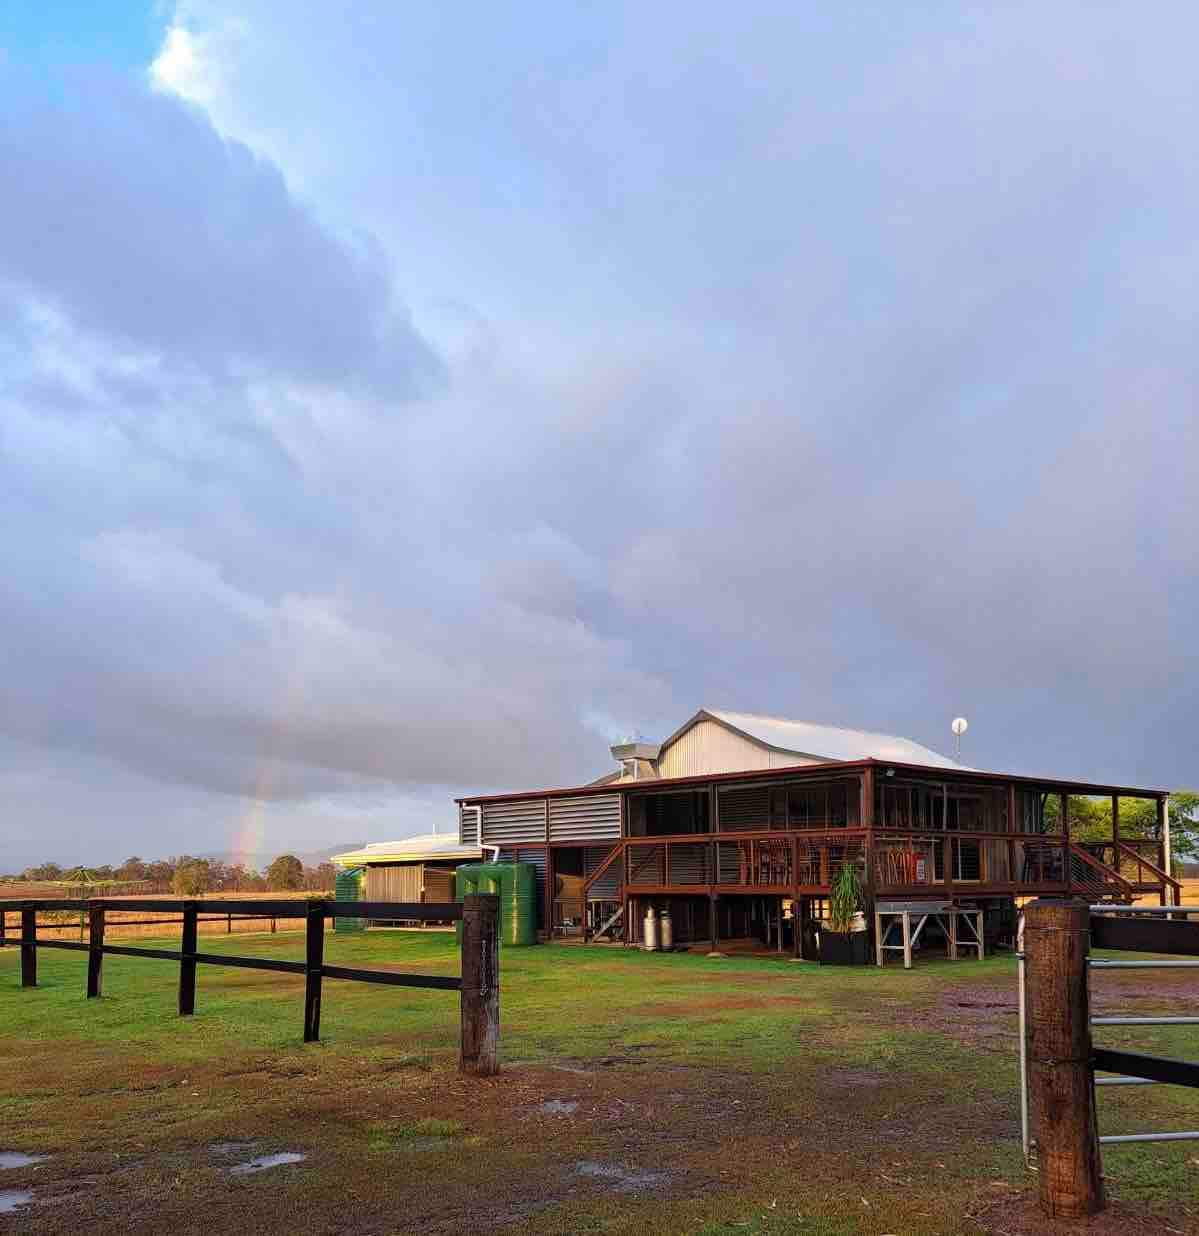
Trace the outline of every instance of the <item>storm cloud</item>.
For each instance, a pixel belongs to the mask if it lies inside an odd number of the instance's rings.
[[[192,0],[180,4],[144,81],[88,69],[47,88],[0,64],[0,439],[4,638],[0,643],[0,781],[13,827],[0,869],[51,856],[99,861],[132,852],[221,849],[251,815],[272,842],[306,848],[448,824],[451,793],[583,780],[606,771],[606,742],[632,730],[658,737],[704,703],[891,730],[944,749],[950,716],[970,716],[969,759],[984,766],[1170,787],[1195,782],[1199,489],[1196,322],[1199,93],[1189,59],[1199,21],[1187,5],[1146,24],[1130,6],[845,6],[815,13],[771,6],[543,6],[513,19],[491,9],[328,12]]]

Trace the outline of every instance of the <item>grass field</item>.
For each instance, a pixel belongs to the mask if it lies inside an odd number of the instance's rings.
[[[0,1217],[0,1232],[520,1232],[897,1234],[1041,1232],[1019,1148],[1013,960],[922,964],[910,972],[824,968],[781,960],[648,955],[616,949],[552,946],[502,953],[502,1075],[482,1082],[456,1074],[457,996],[326,980],[321,1044],[302,1046],[302,980],[288,975],[201,967],[196,1017],[174,1015],[176,965],[155,960],[107,958],[103,999],[85,1002],[83,956],[44,950],[37,991],[19,989],[15,948],[0,953],[0,1149],[50,1154],[43,1164],[0,1171],[0,1192],[32,1191],[33,1205]],[[1198,1231],[1199,1142],[1109,1151],[1105,1159],[1114,1212],[1092,1232]],[[458,960],[451,936],[381,932],[328,939],[330,962],[455,973]],[[1131,1086],[1100,1093],[1102,1131],[1199,1127],[1199,1092]],[[1155,995],[1139,998],[1147,979],[1103,975],[1099,1007],[1169,1011],[1195,1006],[1199,984],[1183,972],[1165,973]],[[1199,1035],[1139,1028],[1104,1039],[1169,1054],[1199,1056]],[[282,933],[206,943],[206,948],[300,958],[303,938]],[[305,1160],[256,1174],[234,1175],[230,1167],[275,1150],[301,1153]]]

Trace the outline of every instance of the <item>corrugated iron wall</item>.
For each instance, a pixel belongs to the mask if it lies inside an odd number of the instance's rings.
[[[482,828],[482,844],[506,846],[522,843],[544,843],[546,839],[546,799],[540,798],[483,803]]]
[[[599,840],[618,839],[620,835],[620,794],[611,794],[549,800],[549,834],[551,842],[573,842],[586,843]]]
[[[423,877],[422,864],[405,864],[392,866],[368,866],[366,870],[365,889],[365,901],[420,902]]]

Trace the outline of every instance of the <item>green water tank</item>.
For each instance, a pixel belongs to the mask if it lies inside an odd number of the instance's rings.
[[[537,938],[537,872],[533,864],[512,862],[462,864],[456,871],[456,898],[461,902],[467,893],[494,893],[500,896],[500,942],[506,945],[533,945]],[[459,922],[458,933],[460,939],[462,926]]]
[[[335,901],[361,901],[362,879],[362,868],[341,870],[335,877]],[[360,932],[366,930],[366,920],[361,918],[343,918],[339,917],[334,920],[334,932]]]

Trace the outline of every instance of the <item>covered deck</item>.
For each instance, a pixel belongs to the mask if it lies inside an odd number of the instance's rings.
[[[699,914],[714,948],[721,935],[720,903],[750,900],[749,919],[781,945],[784,923],[789,923],[788,944],[802,955],[805,921],[823,918],[832,881],[844,862],[857,866],[869,916],[876,901],[931,901],[989,911],[988,933],[998,938],[1005,926],[993,912],[1025,898],[1044,895],[1081,895],[1093,901],[1129,902],[1150,896],[1162,904],[1178,900],[1178,883],[1167,874],[1166,795],[1160,791],[1012,777],[865,761],[855,765],[825,765],[670,784],[650,783],[625,790],[624,835],[592,878],[619,869],[628,940],[638,940],[640,906],[656,899],[709,899],[709,912]],[[1102,839],[1073,836],[1070,801],[1081,796],[1111,798],[1112,836]],[[1129,798],[1153,800],[1153,835],[1120,835],[1120,802]],[[688,923],[696,922],[697,908],[687,905]]]

